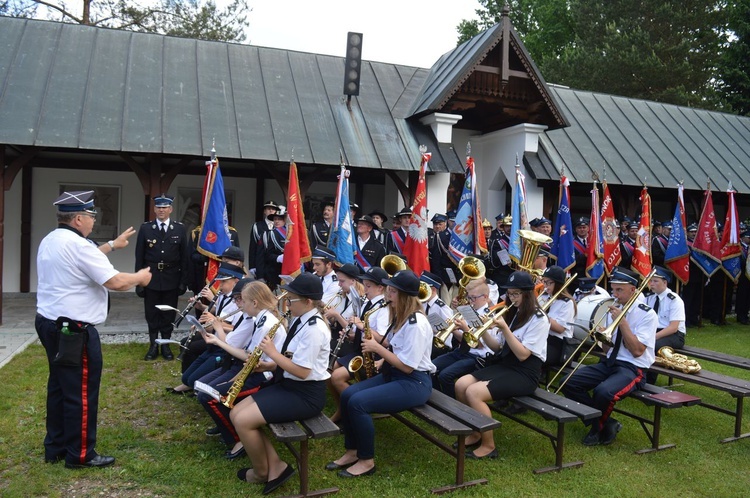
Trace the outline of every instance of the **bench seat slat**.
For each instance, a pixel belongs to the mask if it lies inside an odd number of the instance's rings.
[[[321,413],[314,417],[304,420],[300,422],[304,428],[309,434],[311,438],[320,438],[331,437],[339,435],[340,431],[339,427],[328,418],[328,417]]]
[[[656,373],[675,378],[707,387],[727,392],[733,395],[744,397],[750,395],[750,381],[739,379],[716,373],[703,370],[697,373],[691,374],[685,373],[680,371],[656,366],[652,366],[650,370]]]
[[[289,442],[302,441],[308,439],[308,434],[295,422],[287,422],[283,423],[270,423],[268,426],[276,438],[281,442]]]
[[[422,405],[409,410],[410,412],[427,422],[431,425],[439,429],[446,434],[455,436],[462,435],[468,435],[472,433],[473,429],[465,424],[438,410],[431,406],[426,405]]]
[[[578,419],[577,415],[553,406],[545,402],[529,396],[516,396],[512,398],[513,402],[521,405],[537,413],[547,420],[554,420],[565,423],[574,421]],[[499,409],[498,412],[503,413],[503,409]]]
[[[501,423],[490,417],[484,415],[443,393],[433,389],[427,404],[448,415],[453,418],[461,421],[476,431],[482,432],[500,427]]]
[[[733,355],[685,345],[681,348],[675,350],[675,352],[696,358],[745,369],[750,369],[750,358],[747,358]]]
[[[602,413],[594,408],[569,399],[557,394],[552,393],[538,387],[531,396],[553,406],[574,414],[578,417],[585,421],[600,418]]]

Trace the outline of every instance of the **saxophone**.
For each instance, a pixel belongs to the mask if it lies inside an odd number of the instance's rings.
[[[235,380],[226,395],[221,398],[222,404],[231,410],[234,406],[235,401],[241,390],[247,378],[258,365],[263,353],[259,346],[256,346],[248,358],[243,368],[239,371]],[[286,320],[292,314],[288,311],[282,314],[281,318],[269,331],[265,336],[272,340],[276,335],[278,328],[283,324],[282,320]]]
[[[655,359],[655,364],[665,368],[669,368],[683,372],[692,374],[697,373],[701,370],[700,364],[695,360],[691,359],[684,355],[680,354],[674,352],[673,347],[665,346],[660,348]]]
[[[351,360],[348,366],[348,370],[356,375],[361,380],[363,380],[361,373],[357,373],[364,365],[365,371],[364,379],[374,377],[377,373],[375,365],[375,361],[372,353],[363,353],[363,355],[355,357]],[[363,335],[364,339],[372,339],[372,334],[369,322],[370,316],[381,308],[389,304],[390,301],[382,300],[365,314],[362,319],[364,326]]]

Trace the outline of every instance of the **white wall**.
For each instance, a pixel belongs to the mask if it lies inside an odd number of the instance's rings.
[[[21,209],[21,173],[19,173],[16,178],[11,189],[5,192],[4,212],[5,214],[4,224],[3,259],[3,273],[2,275],[4,292],[19,292],[20,266],[20,249],[21,219],[20,215]]]

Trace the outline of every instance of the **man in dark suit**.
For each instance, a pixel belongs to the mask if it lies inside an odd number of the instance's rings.
[[[322,219],[313,223],[310,229],[309,238],[309,242],[313,252],[318,246],[325,247],[327,246],[330,231],[334,213],[334,203],[331,201],[325,201],[322,205]]]
[[[589,220],[584,217],[578,217],[574,223],[575,234],[573,243],[575,255],[575,265],[572,272],[577,274],[577,278],[582,278],[586,276],[587,261],[588,257],[587,252],[587,248],[589,232]],[[576,282],[571,282],[571,289],[576,287]]]
[[[145,315],[149,331],[150,347],[144,360],[155,360],[159,353],[156,341],[160,334],[162,339],[171,339],[175,312],[160,312],[155,305],[177,306],[178,297],[186,292],[189,274],[190,245],[184,226],[179,222],[170,219],[173,197],[162,194],[153,199],[156,219],[142,224],[138,232],[135,255],[135,271],[148,267],[153,277],[148,285],[137,289],[138,295],[144,298]],[[174,357],[168,345],[161,345],[161,353],[165,360],[172,360]]]
[[[376,228],[376,224],[369,215],[365,215],[356,220],[356,229],[357,233],[355,253],[355,262],[361,269],[365,270],[373,266],[379,266],[382,259],[386,254],[385,248],[375,238],[371,232]]]
[[[261,254],[263,250],[263,238],[265,233],[273,229],[273,222],[268,217],[278,211],[279,207],[273,200],[268,200],[263,207],[263,215],[261,219],[253,224],[250,235],[250,243],[248,253],[248,265],[249,273],[255,276],[263,271],[259,267],[263,266],[263,259]]]
[[[394,220],[398,219],[399,228],[392,230],[390,234],[386,237],[385,249],[387,254],[392,254],[394,253],[403,254],[404,247],[406,240],[407,231],[412,217],[412,211],[410,207],[405,207],[394,215]]]
[[[286,223],[287,211],[285,206],[280,206],[279,211],[266,217],[273,222],[273,229],[265,233],[263,239],[263,248],[262,252],[263,266],[257,269],[262,271],[257,273],[257,278],[265,280],[269,287],[273,290],[281,283],[280,276],[283,263],[284,249],[286,242],[287,230]]]

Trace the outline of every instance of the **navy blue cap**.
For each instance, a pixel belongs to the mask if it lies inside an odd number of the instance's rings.
[[[580,217],[578,218],[577,218],[574,224],[574,228],[577,228],[578,226],[589,225],[589,219],[584,217]]]
[[[327,259],[331,261],[335,261],[336,257],[335,253],[326,247],[318,247],[313,251],[312,258],[315,259]]]
[[[398,272],[397,272],[390,278],[386,278],[382,279],[382,283],[385,285],[391,286],[411,296],[417,296],[419,293],[419,283],[420,281],[416,274],[410,270],[403,270]]]
[[[540,222],[539,218],[533,218],[529,223],[530,227],[538,227]]]
[[[290,283],[286,285],[282,285],[281,288],[299,296],[314,300],[320,300],[323,296],[323,290],[321,278],[310,273],[301,273]]]
[[[633,221],[632,221],[628,224],[627,228],[630,229],[634,229],[632,228],[638,229],[640,226],[639,222]]]
[[[537,257],[541,256],[543,257],[547,257],[547,259],[550,255],[550,254],[547,250],[541,249],[538,252]]]
[[[219,267],[217,275],[216,280],[226,280],[231,278],[235,278],[240,279],[246,276],[243,268],[244,267],[224,262],[222,262]]]
[[[620,267],[616,267],[612,274],[610,279],[610,283],[615,284],[629,284],[634,286],[638,285],[639,278],[638,274],[630,270]]]
[[[672,220],[667,220],[669,221],[665,221],[660,225],[664,228],[669,228],[669,229],[673,228],[673,225]]]
[[[442,287],[443,283],[442,279],[437,275],[428,271],[423,271],[420,277],[420,281],[424,282],[433,287],[439,290]]]
[[[174,200],[174,196],[170,196],[165,193],[160,194],[160,195],[153,198],[154,203],[155,207],[165,207],[172,206]]]
[[[447,220],[447,216],[443,214],[437,213],[431,218],[431,223],[446,222]]]
[[[372,217],[376,215],[380,216],[383,220],[383,222],[385,222],[389,219],[387,215],[386,215],[381,211],[379,211],[375,210],[375,211],[370,212],[368,216]]]
[[[373,228],[377,228],[377,225],[369,215],[365,215],[360,217],[355,220],[356,223],[363,222],[370,224]]]
[[[538,225],[536,226],[540,226],[546,224],[552,224],[551,220],[548,219],[544,217],[540,217],[538,221]]]
[[[241,294],[242,291],[245,286],[251,282],[255,281],[254,280],[253,278],[241,278],[235,285],[231,293],[231,296],[235,296]]]
[[[334,271],[342,273],[352,278],[359,280],[361,279],[361,272],[358,266],[354,264],[346,263]]]
[[[87,212],[91,214],[95,214],[94,203],[93,199],[94,195],[94,190],[88,191],[78,191],[64,192],[52,203],[61,212]]]
[[[388,278],[388,273],[380,267],[371,267],[366,270],[361,276],[361,280],[368,280],[374,282],[379,285],[383,285],[382,280]]]
[[[547,278],[555,282],[560,283],[565,283],[566,279],[566,275],[564,270],[560,266],[554,265],[545,269],[544,273],[542,275],[543,278]]]
[[[596,279],[591,277],[577,278],[578,284],[578,289],[584,292],[590,291],[594,289],[596,285]]]
[[[241,248],[234,246],[230,246],[226,249],[225,249],[221,256],[222,259],[229,259],[236,260],[244,262],[244,252]]]
[[[273,208],[278,210],[279,206],[279,205],[272,200],[268,200],[270,201],[266,201],[263,206],[265,208]]]
[[[501,221],[505,216],[505,214],[503,213],[499,213],[495,218],[496,221]]]
[[[698,226],[696,223],[692,223],[688,225],[686,230],[689,232],[692,231],[696,231],[698,230]]]
[[[455,209],[447,212],[446,215],[447,216],[449,220],[454,219],[455,219],[456,215],[457,215],[457,211]]]
[[[534,281],[532,277],[529,273],[521,271],[515,271],[510,275],[506,284],[500,287],[506,289],[511,289],[511,288],[523,290],[533,290],[535,287]]]
[[[671,283],[672,279],[672,272],[669,270],[660,266],[655,266],[654,269],[657,273],[653,277],[658,277],[663,279],[666,280],[667,284]]]

